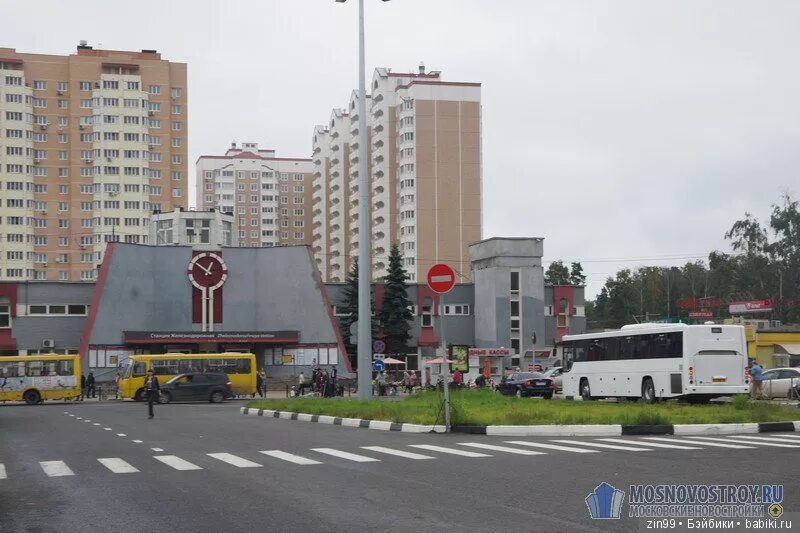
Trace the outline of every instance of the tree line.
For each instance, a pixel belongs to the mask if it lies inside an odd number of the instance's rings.
[[[730,302],[753,300],[771,300],[773,310],[758,315],[788,323],[800,323],[800,210],[797,202],[786,192],[779,203],[773,204],[769,220],[763,223],[746,211],[742,219],[735,221],[724,237],[730,244],[730,252],[712,251],[707,259],[670,267],[649,266],[618,271],[614,277],[609,277],[595,300],[586,304],[587,324],[590,329],[617,328],[629,323],[657,320],[687,320],[689,312],[704,310],[712,313],[714,318],[729,317],[728,306]]]

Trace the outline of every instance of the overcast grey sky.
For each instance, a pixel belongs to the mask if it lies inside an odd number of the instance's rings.
[[[689,256],[703,256],[712,249],[727,249],[723,234],[746,209],[763,218],[784,189],[798,195],[800,159],[800,70],[798,66],[800,1],[668,1],[394,0],[388,3],[367,0],[367,69],[383,65],[397,70],[412,69],[421,61],[447,79],[483,83],[484,236],[544,236],[546,259],[582,260],[588,274],[588,295],[595,295],[607,276],[623,266],[682,264]],[[136,3],[42,1],[0,3],[0,20],[4,21],[0,44],[26,52],[68,54],[82,38],[95,47],[118,49],[156,48],[165,58],[189,63],[190,159],[223,151],[232,140],[260,142],[284,156],[309,156],[313,125],[326,122],[332,107],[346,105],[350,90],[357,87],[357,3],[336,4],[333,0],[187,1],[140,0]]]

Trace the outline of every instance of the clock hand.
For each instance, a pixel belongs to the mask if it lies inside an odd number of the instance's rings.
[[[203,264],[198,263],[196,264],[207,274],[205,275],[210,275],[210,268],[207,268],[202,265]]]

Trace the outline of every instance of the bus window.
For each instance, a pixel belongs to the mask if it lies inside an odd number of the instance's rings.
[[[69,376],[73,375],[73,361],[69,360],[58,361],[58,369],[57,374],[60,376]]]
[[[146,375],[145,374],[145,362],[135,362],[132,367],[132,374],[134,377],[138,377]]]
[[[25,374],[28,377],[38,377],[42,375],[43,367],[43,361],[26,361]]]
[[[251,370],[250,367],[250,359],[237,359],[236,362],[236,368],[235,372],[241,374],[249,374]]]
[[[574,362],[587,362],[587,355],[589,340],[580,340],[574,342]]]
[[[594,339],[590,341],[588,352],[588,361],[602,361],[606,359],[606,339]]]
[[[573,363],[574,357],[574,342],[565,342],[562,348],[563,358],[563,362],[564,368],[566,372],[570,371]]]
[[[646,359],[651,357],[651,341],[652,335],[638,335],[636,338],[636,350],[633,358],[640,359]]]
[[[619,340],[619,359],[625,360],[634,359],[636,351],[636,338],[632,336],[624,337]]]
[[[153,360],[151,364],[155,375],[173,375],[178,374],[178,364],[177,360]]]

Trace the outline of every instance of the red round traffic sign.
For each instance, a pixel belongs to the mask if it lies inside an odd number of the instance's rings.
[[[456,275],[453,269],[447,265],[442,263],[432,266],[428,272],[427,279],[428,286],[435,292],[440,294],[449,292],[453,287],[456,281]]]

